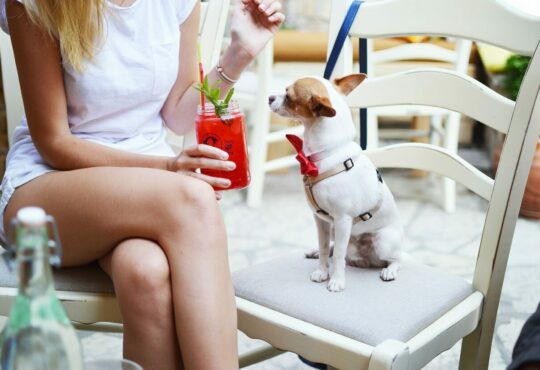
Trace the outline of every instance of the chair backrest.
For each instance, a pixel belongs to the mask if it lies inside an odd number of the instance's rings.
[[[0,30],[0,59],[2,74],[3,89],[5,101],[6,114],[8,129],[8,142],[11,147],[13,137],[13,133],[15,129],[20,122],[24,114],[24,108],[18,79],[18,75],[12,50],[10,36]]]
[[[208,0],[201,3],[201,17],[199,33],[200,41],[203,48],[201,49],[203,65],[207,71],[217,63],[221,53],[221,47],[223,42],[230,5],[230,0]]]
[[[224,35],[226,22],[230,4],[230,0],[210,0],[201,3],[201,18],[199,34],[201,40],[201,44],[205,46],[202,50],[202,60],[206,70],[217,63],[220,53]],[[0,60],[2,72],[3,91],[4,91],[8,129],[8,135],[9,145],[11,146],[14,130],[19,124],[24,114],[24,109],[15,61],[11,44],[11,40],[9,35],[0,31]]]
[[[379,63],[383,63],[407,60],[425,60],[450,63],[453,69],[462,73],[466,73],[469,63],[470,53],[473,41],[461,39],[457,39],[454,44],[454,49],[450,50],[438,45],[424,42],[403,44],[378,51],[374,51],[372,39],[368,41],[368,70],[371,75],[376,70],[375,66]]]
[[[490,0],[385,0],[363,4],[350,32],[351,37],[379,37],[413,35],[429,35],[454,37],[485,42],[532,57],[515,103],[462,73],[441,69],[416,70],[375,78],[369,78],[347,97],[350,107],[361,107],[414,104],[440,107],[465,114],[505,134],[506,138],[495,180],[485,175],[457,155],[439,147],[423,144],[402,144],[378,149],[368,154],[379,167],[412,168],[430,171],[452,178],[489,201],[488,209],[474,273],[473,286],[485,295],[481,321],[477,330],[465,339],[469,348],[490,346],[507,260],[524,190],[540,131],[540,18],[523,13],[500,1]],[[345,0],[333,0],[329,37],[334,41],[350,1]],[[352,73],[352,45],[347,41],[335,70],[335,77]],[[462,361],[471,361],[462,368],[487,368],[488,358],[473,358],[462,356]]]
[[[210,71],[211,68],[216,65],[221,54],[222,47],[224,40],[226,26],[231,0],[206,0],[201,3],[201,18],[199,28],[199,36],[201,47],[201,57],[203,65],[205,71]],[[192,130],[183,137],[178,136],[170,131],[167,133],[167,140],[175,152],[179,152],[186,144],[192,144],[196,142],[194,130]]]

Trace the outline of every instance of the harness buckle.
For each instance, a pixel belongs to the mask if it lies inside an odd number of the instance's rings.
[[[351,157],[344,162],[343,161],[344,168],[345,166],[346,171],[348,171],[354,167],[354,162]]]
[[[382,175],[380,173],[378,169],[376,171],[378,180],[380,183],[384,183],[383,178],[382,180]]]
[[[371,213],[369,212],[367,212],[358,216],[361,220],[365,222],[366,221],[370,220],[373,217]]]

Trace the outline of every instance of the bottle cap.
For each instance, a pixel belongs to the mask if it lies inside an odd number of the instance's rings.
[[[47,220],[46,219],[46,215],[45,211],[41,208],[37,207],[26,207],[20,209],[17,213],[17,218],[20,222],[29,226],[40,226],[45,224]]]

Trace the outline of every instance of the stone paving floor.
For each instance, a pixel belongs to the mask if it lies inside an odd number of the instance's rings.
[[[382,173],[395,196],[406,227],[405,251],[418,260],[471,280],[487,206],[486,202],[463,188],[458,188],[457,211],[451,215],[446,213],[437,205],[439,182],[435,177],[413,178],[405,170]],[[293,168],[291,174],[267,176],[264,201],[260,209],[254,210],[246,207],[241,192],[230,192],[221,203],[228,230],[231,268],[235,270],[285,254],[312,249],[317,246],[315,228],[302,191],[301,179]],[[540,241],[540,222],[521,218],[518,223],[503,289],[489,369],[502,370],[510,362],[513,345],[525,320],[535,309],[540,299]],[[80,332],[85,354],[88,358],[121,357],[121,335]],[[295,355],[289,353],[248,368],[255,370],[298,370],[310,368],[300,363]],[[459,344],[442,354],[425,368],[433,370],[458,369],[459,348]],[[240,334],[238,348],[242,351],[260,344]]]

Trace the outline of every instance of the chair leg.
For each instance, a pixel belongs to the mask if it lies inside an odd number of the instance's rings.
[[[267,157],[268,145],[266,138],[270,129],[270,116],[266,111],[262,115],[255,112],[254,116],[255,120],[250,142],[250,162],[251,182],[247,192],[247,206],[254,208],[259,207],[261,203],[263,191],[265,174],[265,165]]]
[[[404,370],[408,369],[409,350],[406,344],[395,340],[388,340],[375,347],[370,360],[368,370]]]
[[[461,114],[453,112],[448,115],[446,122],[445,133],[443,140],[443,147],[453,153],[456,153],[458,148],[459,133],[459,129]],[[443,201],[444,199],[443,207],[446,212],[451,213],[455,211],[456,203],[456,182],[447,178],[443,178]]]
[[[428,138],[430,128],[431,116],[413,116],[411,125],[414,132],[416,132],[418,136],[412,138],[411,141],[417,143],[429,143],[429,136]],[[425,177],[427,174],[427,172],[422,170],[413,169],[411,172],[411,176],[416,177]]]
[[[239,367],[244,368],[261,362],[282,354],[285,353],[269,345],[267,345],[262,347],[249,351],[240,355],[239,360]]]
[[[268,145],[267,136],[270,131],[270,119],[269,110],[267,104],[267,97],[270,87],[270,81],[272,72],[273,58],[273,45],[270,41],[258,58],[259,93],[257,94],[253,117],[253,129],[250,141],[251,152],[250,157],[250,161],[251,183],[247,191],[247,205],[250,207],[258,207],[261,203],[264,184],[265,169],[264,169],[267,158]]]
[[[441,115],[435,115],[431,117],[430,122],[431,125],[430,130],[430,144],[438,146],[442,145],[441,144],[441,135],[443,132],[443,120]]]
[[[483,304],[480,322],[476,329],[470,334],[464,338],[462,342],[459,369],[462,370],[488,370],[489,362],[495,329],[495,324],[497,316],[499,302],[499,298],[501,286],[499,285],[496,292],[492,292],[491,299],[486,299]]]
[[[367,149],[371,150],[379,147],[379,143],[378,136],[379,138],[378,125],[378,116],[369,109],[368,108],[367,115],[367,129],[368,127],[367,136]]]
[[[491,352],[492,336],[493,335],[483,334],[479,327],[475,331],[463,339],[459,365],[459,370],[487,370],[489,365],[489,360]]]

